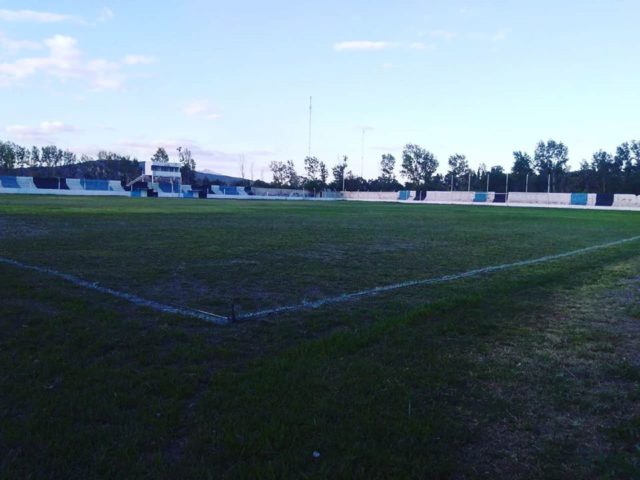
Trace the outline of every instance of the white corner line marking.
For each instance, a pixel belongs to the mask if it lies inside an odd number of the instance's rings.
[[[426,279],[406,281],[355,292],[343,294],[312,301],[306,301],[296,304],[261,310],[236,316],[236,320],[248,320],[280,313],[292,312],[307,309],[316,309],[327,305],[344,302],[409,287],[438,284],[495,272],[549,262],[583,254],[590,252],[640,240],[640,235],[628,238],[557,254],[545,256],[534,259],[520,261],[470,270],[465,272]],[[11,259],[0,257],[0,263],[57,277],[79,286],[128,301],[136,305],[152,309],[163,313],[174,314],[195,318],[220,325],[230,324],[231,318],[191,308],[171,305],[143,298],[136,295],[102,286],[97,283],[84,280],[76,276],[64,273],[50,268],[31,265]]]
[[[163,313],[180,315],[199,319],[220,325],[224,325],[230,323],[227,317],[221,316],[191,308],[164,304],[156,301],[143,298],[136,295],[102,286],[95,282],[84,280],[76,276],[68,274],[46,267],[40,267],[24,263],[11,259],[0,257],[0,263],[53,276],[67,281],[75,285],[119,298],[127,301],[139,306],[149,308]]]
[[[407,281],[350,293],[343,294],[312,301],[306,301],[296,304],[257,311],[236,316],[238,320],[247,320],[280,313],[294,312],[305,309],[316,309],[326,305],[344,302],[351,300],[380,294],[386,292],[414,286],[419,286],[439,284],[480,275],[493,273],[499,271],[534,265],[549,262],[583,254],[602,249],[640,240],[640,235],[628,238],[583,248],[563,253],[545,256],[539,258],[480,268],[460,273],[447,275],[433,278]]]

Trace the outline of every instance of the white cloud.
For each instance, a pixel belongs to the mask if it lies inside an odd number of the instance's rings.
[[[222,117],[221,115],[214,110],[210,105],[208,101],[204,100],[194,100],[186,105],[183,109],[183,113],[188,116],[206,118],[204,119],[214,120]]]
[[[397,45],[393,42],[383,41],[374,41],[358,40],[356,41],[345,41],[334,44],[334,49],[339,51],[350,50],[365,50],[363,51],[372,50],[381,50],[391,48]]]
[[[66,124],[60,121],[43,121],[37,126],[13,125],[7,126],[5,130],[11,135],[24,139],[43,139],[43,138],[62,133],[75,132],[79,130],[77,127]]]
[[[146,65],[151,64],[155,62],[155,58],[149,56],[139,55],[130,54],[125,56],[122,61],[125,65]]]
[[[435,48],[431,45],[428,45],[422,42],[412,42],[407,45],[407,47],[416,50],[432,50]]]
[[[401,48],[419,50],[432,50],[433,47],[422,42],[411,42],[405,43],[401,42],[379,41],[369,41],[359,40],[357,41],[345,41],[334,44],[334,49],[337,51],[377,51],[394,48]]]
[[[11,62],[0,63],[0,86],[10,86],[16,83],[37,75],[50,76],[61,81],[78,80],[87,82],[91,88],[99,90],[121,88],[126,79],[126,75],[122,72],[122,63],[99,59],[86,59],[78,47],[76,39],[72,37],[61,35],[56,35],[43,41],[43,46],[49,51],[47,56],[21,58]],[[132,65],[141,63],[142,56],[135,56],[134,61],[126,64]]]
[[[55,23],[71,21],[72,22],[82,22],[81,18],[76,16],[63,14],[39,11],[27,10],[16,10],[0,9],[0,21],[15,22],[47,23]]]
[[[110,20],[113,19],[114,15],[113,11],[110,8],[104,7],[101,11],[97,19],[97,22],[105,22]]]
[[[511,30],[510,28],[503,28],[499,30],[492,36],[492,41],[497,42],[499,42],[505,40],[508,36],[510,34]]]
[[[36,50],[42,48],[42,44],[38,42],[31,41],[25,40],[17,40],[9,38],[0,33],[0,52],[2,52],[10,54],[14,54],[22,50]]]
[[[441,39],[449,41],[453,40],[457,35],[455,32],[453,32],[445,30],[434,30],[430,32],[429,33],[429,34],[432,38]]]

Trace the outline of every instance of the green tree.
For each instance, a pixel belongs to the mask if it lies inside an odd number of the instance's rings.
[[[75,164],[77,159],[75,154],[68,150],[66,150],[62,152],[62,159],[61,164],[65,166]]]
[[[343,181],[345,178],[346,171],[348,159],[347,155],[344,155],[341,162],[336,165],[332,168],[332,173],[334,180],[332,184],[335,190],[342,190],[344,185],[345,185]]]
[[[181,167],[180,169],[183,183],[188,184],[192,184],[195,180],[196,163],[192,156],[191,150],[183,146],[177,148],[179,160]]]
[[[595,174],[598,185],[598,188],[600,192],[604,193],[611,189],[611,184],[615,182],[615,177],[621,170],[620,166],[614,161],[614,157],[606,151],[600,150],[593,154],[591,164],[591,168]]]
[[[561,185],[564,174],[568,171],[568,148],[561,142],[557,142],[554,140],[549,140],[546,142],[540,141],[536,147],[534,155],[534,164],[538,174],[542,176],[542,180],[546,182],[550,175],[551,191],[557,191]]]
[[[16,163],[16,158],[13,146],[12,146],[11,142],[0,142],[0,169],[8,170],[14,168]]]
[[[514,162],[512,166],[511,174],[515,176],[521,176],[523,177],[529,174],[533,173],[532,162],[531,156],[527,153],[520,151],[513,151]]]
[[[286,170],[285,168],[286,176],[286,180],[289,187],[296,189],[301,187],[302,183],[300,177],[297,172],[294,164],[292,160],[288,160],[286,163]]]
[[[319,179],[320,167],[320,161],[315,157],[309,156],[304,158],[304,164],[307,180],[312,182]]]
[[[395,181],[395,177],[394,172],[396,161],[395,157],[391,154],[387,153],[382,155],[380,163],[381,170],[382,174],[381,175],[380,180],[385,183],[392,183]]]
[[[30,162],[30,166],[33,167],[39,167],[41,164],[40,151],[38,147],[34,146],[33,145],[31,149]]]
[[[402,159],[402,168],[401,173],[416,187],[427,184],[431,179],[438,166],[438,162],[434,154],[414,144],[407,144],[403,150]]]
[[[151,158],[152,163],[153,162],[164,163],[168,163],[169,161],[169,157],[165,149],[161,147],[160,146]]]
[[[287,166],[285,162],[275,160],[271,161],[269,167],[272,173],[273,181],[273,185],[277,187],[283,187],[286,185],[288,176],[287,175]]]
[[[16,166],[22,170],[29,165],[30,157],[30,153],[28,149],[22,146],[16,145],[14,152],[16,156]]]
[[[447,175],[449,177],[448,186],[453,186],[453,190],[459,189],[464,183],[465,179],[464,177],[468,175],[469,169],[469,165],[465,155],[459,154],[454,154],[449,157],[448,162],[449,169]]]
[[[328,170],[326,165],[324,162],[320,162],[319,167],[319,178],[324,188],[327,184],[328,174]]]

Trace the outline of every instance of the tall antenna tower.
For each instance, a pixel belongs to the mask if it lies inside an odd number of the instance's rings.
[[[309,118],[308,139],[308,156],[311,157],[311,137],[312,117],[312,98],[310,95],[309,104]]]

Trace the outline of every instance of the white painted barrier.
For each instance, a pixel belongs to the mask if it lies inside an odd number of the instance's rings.
[[[394,201],[398,199],[398,192],[344,192],[344,198],[348,200],[367,200],[390,201]]]
[[[428,191],[426,199],[427,202],[457,203],[472,203],[476,192],[450,191]]]
[[[614,200],[613,207],[640,207],[640,196],[629,194],[614,194]]]
[[[508,196],[508,203],[536,204],[557,205],[571,205],[571,193],[559,193],[527,192],[529,193],[521,192],[510,192]]]

